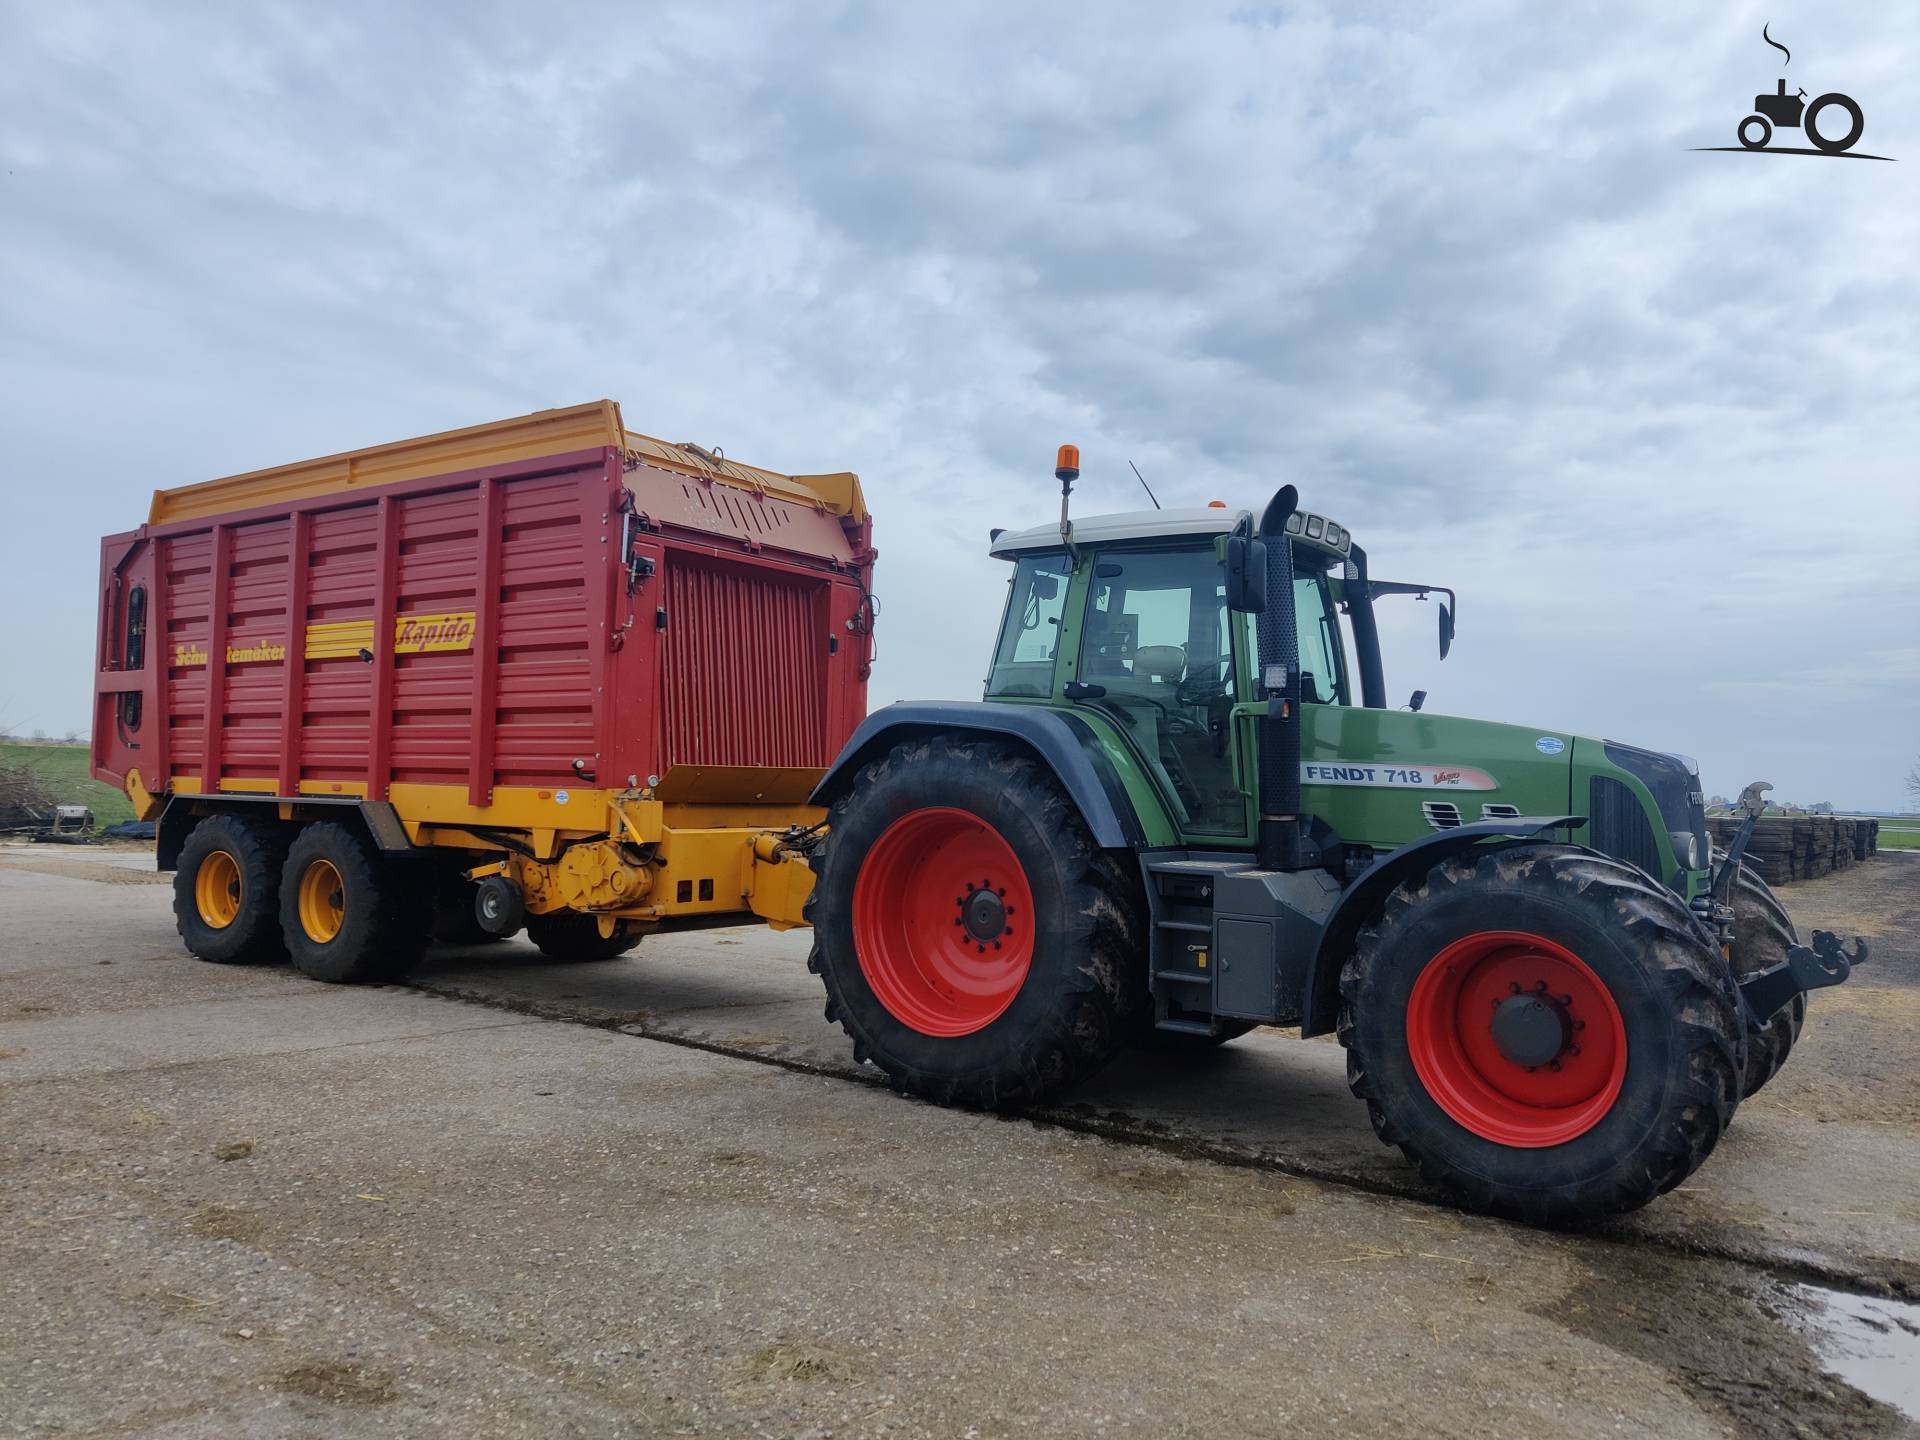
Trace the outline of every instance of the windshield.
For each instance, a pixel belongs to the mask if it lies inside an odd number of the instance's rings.
[[[1022,556],[1010,581],[1010,595],[985,692],[988,697],[1050,697],[1053,689],[1053,672],[1070,572],[1064,552]]]

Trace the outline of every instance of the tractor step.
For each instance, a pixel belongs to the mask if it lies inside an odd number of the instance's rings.
[[[1165,1032],[1209,1036],[1215,1033],[1215,1027],[1212,1023],[1173,1019],[1166,1019],[1156,1022],[1155,1030]]]

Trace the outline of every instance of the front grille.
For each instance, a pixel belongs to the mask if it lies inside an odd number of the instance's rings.
[[[1656,837],[1645,810],[1632,790],[1622,782],[1607,776],[1593,776],[1590,787],[1590,813],[1588,835],[1594,848],[1635,865],[1656,878],[1660,873],[1660,858]]]

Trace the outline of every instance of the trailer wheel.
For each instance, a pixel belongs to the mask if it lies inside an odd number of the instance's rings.
[[[462,947],[496,943],[509,937],[513,929],[496,932],[485,929],[476,907],[482,887],[464,879],[455,871],[440,876],[435,898],[433,941],[440,945]]]
[[[1714,1147],[1740,1099],[1746,1034],[1731,970],[1678,899],[1623,862],[1569,847],[1524,845],[1460,854],[1394,891],[1377,921],[1362,933],[1342,975],[1341,1042],[1347,1046],[1349,1081],[1383,1142],[1399,1146],[1428,1178],[1459,1193],[1470,1207],[1536,1223],[1569,1221],[1637,1208],[1692,1174]]]
[[[1122,1039],[1130,996],[1144,985],[1141,903],[1121,870],[1095,843],[1075,807],[1051,775],[1025,753],[1000,744],[939,737],[904,743],[861,772],[851,790],[834,804],[818,881],[807,906],[816,941],[809,965],[826,984],[826,1017],[843,1025],[858,1058],[874,1060],[897,1089],[946,1104],[1006,1108],[1025,1107],[1093,1073],[1109,1060]]]
[[[1760,874],[1743,859],[1735,881],[1732,902],[1735,938],[1731,960],[1736,977],[1741,980],[1785,960],[1788,947],[1799,940],[1790,918]],[[1802,991],[1770,1017],[1765,1025],[1750,1034],[1742,1097],[1751,1097],[1779,1072],[1801,1033],[1808,1007],[1808,995]]]
[[[303,828],[288,851],[280,889],[280,924],[295,968],[311,978],[328,983],[362,983],[395,979],[417,964],[430,939],[433,914],[431,879],[418,864],[391,860],[373,851],[357,833],[334,822],[317,822]]]
[[[644,929],[632,921],[616,921],[611,935],[602,934],[598,917],[583,912],[561,911],[527,916],[525,922],[526,935],[550,960],[566,963],[584,963],[614,959],[633,950],[643,938]]]
[[[198,958],[216,963],[272,963],[288,958],[280,933],[278,895],[285,842],[272,826],[255,824],[233,814],[217,814],[201,820],[190,832],[179,855],[174,881],[174,906],[177,928],[188,950]]]

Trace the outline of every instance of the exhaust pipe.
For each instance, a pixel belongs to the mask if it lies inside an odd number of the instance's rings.
[[[1264,604],[1257,625],[1260,686],[1268,701],[1268,710],[1260,723],[1259,812],[1256,859],[1261,870],[1296,871],[1304,868],[1300,806],[1301,729],[1299,660],[1291,546],[1285,526],[1297,507],[1297,490],[1290,484],[1278,490],[1262,515],[1259,527],[1266,559]]]

